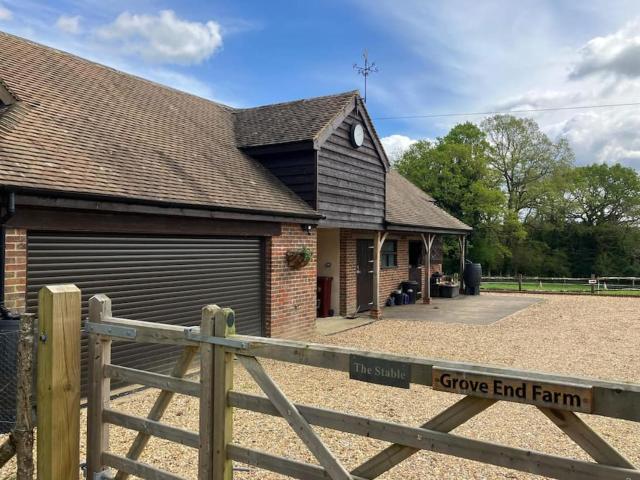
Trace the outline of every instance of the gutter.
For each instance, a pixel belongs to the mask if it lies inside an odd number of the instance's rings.
[[[251,209],[223,206],[210,206],[203,204],[194,204],[138,198],[121,197],[110,195],[92,193],[72,192],[61,190],[25,187],[19,186],[5,186],[14,192],[30,196],[47,196],[56,199],[75,199],[99,203],[104,202],[133,206],[146,206],[169,209],[190,210],[213,213],[218,212],[229,214],[229,220],[236,213],[239,220],[244,220],[243,215],[262,216],[267,217],[264,221],[274,221],[273,218],[288,218],[294,223],[301,221],[314,224],[325,216],[316,212],[310,213],[300,213]],[[98,206],[89,210],[101,210]],[[190,216],[184,214],[180,216]]]
[[[468,229],[460,229],[441,227],[428,227],[423,225],[419,225],[397,224],[389,222],[385,222],[385,226],[387,230],[410,231],[429,233],[451,234],[462,235],[466,235],[471,234],[473,230],[470,226]]]

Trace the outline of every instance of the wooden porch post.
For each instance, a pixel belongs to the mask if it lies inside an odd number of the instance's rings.
[[[426,238],[424,234],[421,235],[425,249],[425,256],[423,260],[426,272],[424,273],[426,280],[425,291],[425,295],[423,295],[423,303],[430,304],[431,302],[430,278],[431,276],[430,269],[431,271],[431,251],[433,242],[436,235],[428,233]]]
[[[380,289],[380,281],[381,250],[387,236],[387,232],[381,233],[383,232],[378,231],[375,236],[374,243],[374,257],[373,261],[374,265],[373,288],[373,307],[371,310],[371,316],[374,318],[380,318],[381,314],[380,301],[379,303]]]
[[[461,234],[458,239],[460,248],[460,256],[459,279],[459,292],[464,295],[464,284],[463,277],[465,264],[466,236]]]

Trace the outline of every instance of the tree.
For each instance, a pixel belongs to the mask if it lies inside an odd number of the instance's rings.
[[[508,115],[495,115],[482,122],[481,126],[487,137],[488,143],[487,155],[489,165],[500,175],[507,198],[507,209],[519,216],[525,210],[531,210],[536,208],[540,199],[554,177],[563,172],[571,166],[573,161],[573,153],[566,139],[560,139],[554,143],[539,128],[538,124],[533,119],[523,119]]]
[[[455,126],[445,137],[439,138],[434,142],[421,141],[411,146],[397,162],[396,167],[399,172],[433,197],[442,208],[474,228],[469,243],[470,257],[490,267],[496,268],[503,261],[505,254],[498,239],[500,232],[500,223],[504,206],[504,195],[499,186],[499,179],[489,167],[486,154],[488,146],[483,132],[473,123],[465,123]],[[453,245],[444,244],[446,253],[452,254],[458,249]],[[449,257],[451,261],[455,261],[455,257]]]
[[[590,226],[596,226],[604,223],[615,224],[629,224],[638,225],[640,218],[640,178],[635,170],[618,164],[611,166],[604,164],[595,164],[576,168],[571,172],[567,196],[570,208],[568,215],[568,221],[577,221]]]

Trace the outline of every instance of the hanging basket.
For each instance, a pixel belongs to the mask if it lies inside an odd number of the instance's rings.
[[[296,270],[300,269],[304,267],[309,264],[313,256],[311,250],[306,247],[296,250],[291,250],[286,253],[286,258],[287,264],[291,269]]]

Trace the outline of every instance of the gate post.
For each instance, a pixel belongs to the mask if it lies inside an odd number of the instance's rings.
[[[98,474],[105,470],[102,460],[102,453],[109,449],[109,435],[108,426],[103,420],[103,410],[108,407],[110,399],[110,378],[104,376],[104,365],[111,363],[111,337],[91,333],[89,337],[88,352],[88,381],[87,436],[87,479],[93,479]],[[105,318],[112,316],[111,301],[106,295],[99,294],[92,297],[89,301],[89,320],[93,323],[103,323]]]
[[[38,480],[79,480],[80,410],[80,349],[81,315],[81,291],[74,285],[69,284],[42,287],[39,293],[39,309],[37,379],[37,474]]]
[[[228,403],[228,394],[233,388],[234,355],[226,351],[223,346],[218,345],[214,347],[214,387],[213,410],[214,443],[213,456],[214,480],[233,480],[233,467],[232,462],[227,455],[227,445],[232,442],[233,416],[233,408]],[[214,337],[225,337],[236,334],[235,319],[235,312],[229,308],[225,308],[215,313],[214,324]]]
[[[213,438],[214,434],[213,413],[214,391],[214,352],[212,343],[201,342],[200,347],[200,383],[201,387],[199,409],[199,429],[200,443],[198,465],[198,480],[213,480]],[[200,329],[200,334],[205,337],[214,335],[214,318],[220,307],[216,305],[208,305],[203,308]]]

